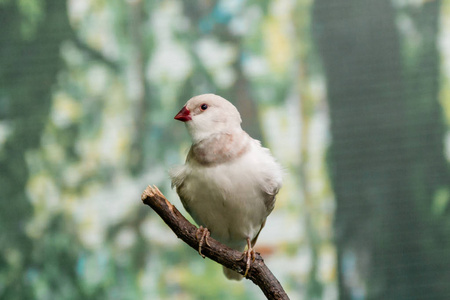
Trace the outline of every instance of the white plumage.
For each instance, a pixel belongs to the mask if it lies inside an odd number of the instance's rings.
[[[192,146],[187,157],[185,165],[177,167],[171,170],[172,185],[176,187],[177,192],[184,206],[198,224],[209,229],[211,236],[230,247],[240,251],[244,251],[248,238],[254,246],[258,235],[274,206],[276,194],[281,186],[282,176],[281,168],[271,155],[268,149],[261,147],[260,142],[251,138],[241,127],[241,119],[238,111],[231,103],[219,96],[211,94],[204,94],[190,99],[175,118],[185,123],[193,142]],[[229,278],[238,280],[243,277],[235,272],[224,268],[225,275]]]

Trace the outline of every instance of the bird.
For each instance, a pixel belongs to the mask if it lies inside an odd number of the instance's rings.
[[[281,166],[272,155],[269,149],[262,147],[260,141],[251,138],[241,127],[242,119],[237,109],[232,103],[220,96],[213,94],[203,94],[190,98],[174,118],[184,123],[191,138],[192,144],[187,155],[184,165],[173,167],[169,172],[174,187],[185,209],[199,226],[196,237],[199,241],[199,254],[203,256],[201,248],[210,236],[229,247],[243,252],[242,259],[246,259],[246,268],[244,276],[223,266],[224,275],[229,279],[239,280],[247,276],[251,263],[255,258],[254,246],[268,216],[274,208],[276,196],[282,184],[283,171]]]

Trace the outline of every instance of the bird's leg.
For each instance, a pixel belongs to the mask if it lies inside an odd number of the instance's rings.
[[[202,254],[201,251],[203,244],[205,243],[209,246],[208,238],[210,235],[210,231],[206,228],[202,226],[200,226],[197,230],[195,235],[196,237],[199,242],[199,247],[198,252],[204,259],[205,257],[206,256]],[[199,236],[200,234],[200,238]]]
[[[246,277],[250,268],[252,262],[254,262],[256,258],[255,250],[252,248],[250,238],[247,237],[247,250],[243,252],[242,257],[237,260],[241,261],[239,260],[246,260],[246,268],[245,272],[244,277]]]

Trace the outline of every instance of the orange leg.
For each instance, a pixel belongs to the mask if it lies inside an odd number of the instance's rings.
[[[204,259],[205,257],[206,256],[202,254],[201,250],[203,245],[205,244],[209,246],[210,246],[208,242],[208,238],[210,235],[210,231],[202,226],[201,226],[197,229],[196,233],[196,237],[198,241],[199,239],[199,247],[198,252]]]
[[[255,254],[255,250],[252,248],[250,238],[247,238],[247,250],[243,252],[242,257],[238,260],[246,260],[246,268],[245,272],[244,277],[246,277],[250,268],[252,262],[254,262],[256,258]]]

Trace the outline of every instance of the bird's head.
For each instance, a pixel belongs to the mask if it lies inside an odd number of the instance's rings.
[[[202,140],[214,134],[225,132],[230,132],[241,129],[241,118],[239,113],[235,106],[225,99],[219,96],[212,94],[204,94],[191,98],[175,117],[175,119],[184,122],[194,142],[194,143]]]

